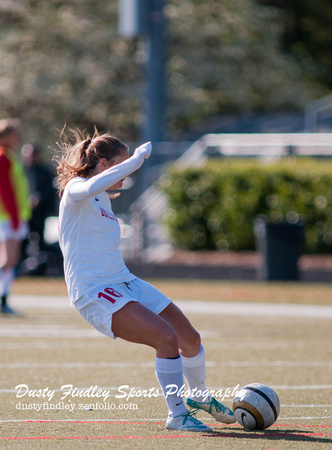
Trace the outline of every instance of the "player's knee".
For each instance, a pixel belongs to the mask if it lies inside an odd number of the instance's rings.
[[[199,353],[200,352],[201,340],[200,334],[194,329],[193,329],[188,333],[186,334],[185,338],[181,339],[181,347],[180,345],[181,352],[190,353],[191,355],[195,355]]]
[[[7,271],[5,270],[11,269],[11,267],[10,263],[8,259],[3,259],[3,261],[0,268],[3,271]]]
[[[15,264],[10,260],[8,258],[8,261],[7,259],[1,267],[1,270],[5,271],[10,270],[15,268],[16,264]]]
[[[198,332],[195,330],[192,331],[190,338],[190,344],[191,346],[199,351],[201,344],[201,338],[199,332]]]
[[[178,350],[178,342],[176,334],[171,326],[167,326],[169,327],[165,327],[159,337],[158,342],[158,346],[160,350],[160,348],[167,349],[173,353],[174,351],[177,352]]]
[[[3,270],[7,270],[14,269],[17,265],[19,261],[19,257],[14,253],[10,253],[3,256],[2,255],[2,260],[1,269]]]
[[[178,348],[178,343],[176,334],[172,327],[169,327],[169,328],[166,333],[164,339],[167,344],[173,347]]]

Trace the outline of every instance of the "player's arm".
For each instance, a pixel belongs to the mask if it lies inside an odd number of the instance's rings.
[[[11,164],[8,158],[4,155],[0,155],[0,195],[3,205],[5,209],[8,213],[10,217],[12,227],[15,231],[19,225],[19,218],[17,204],[12,184],[10,178],[10,166]]]
[[[106,190],[111,186],[132,173],[141,167],[145,159],[146,159],[150,156],[152,148],[151,142],[148,142],[135,149],[134,153],[130,158],[123,162],[114,166],[113,166],[99,174],[94,176],[86,181],[73,183],[69,191],[69,198],[75,203],[80,201],[86,198],[95,196]]]

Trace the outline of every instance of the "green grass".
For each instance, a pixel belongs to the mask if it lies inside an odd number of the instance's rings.
[[[204,314],[188,314],[190,321],[201,334],[207,358],[207,385],[209,389],[231,388],[253,382],[260,382],[275,388],[282,406],[280,416],[275,425],[263,432],[248,432],[237,425],[224,425],[216,422],[204,412],[197,417],[213,427],[214,433],[210,435],[165,430],[166,406],[163,398],[132,398],[127,401],[113,397],[108,400],[117,407],[113,410],[79,409],[80,404],[95,404],[98,398],[70,398],[64,401],[76,405],[75,410],[23,410],[18,408],[19,402],[26,404],[44,403],[46,399],[35,397],[15,397],[15,386],[24,384],[35,390],[48,388],[56,390],[55,397],[48,403],[57,404],[61,399],[60,387],[70,384],[77,388],[102,387],[113,392],[122,385],[138,389],[158,388],[154,370],[154,350],[148,347],[128,343],[120,339],[114,341],[92,330],[76,311],[63,301],[60,308],[50,309],[45,300],[37,306],[21,305],[22,317],[8,317],[0,315],[0,347],[1,351],[0,392],[0,448],[17,448],[41,449],[48,448],[70,449],[83,448],[146,448],[165,449],[181,447],[188,450],[193,448],[239,450],[281,449],[286,450],[326,448],[332,444],[331,423],[332,411],[330,389],[332,374],[331,320],[306,317],[292,317],[241,315],[225,316],[211,312]],[[218,301],[218,295],[229,301],[262,301],[295,300],[321,303],[331,290],[329,285],[320,285],[175,281],[164,280],[155,282],[156,286],[180,299],[192,297]],[[63,280],[31,279],[15,280],[15,293],[62,295],[66,292]],[[119,409],[120,404],[137,404],[137,409]],[[231,407],[232,399],[227,397],[223,402]]]

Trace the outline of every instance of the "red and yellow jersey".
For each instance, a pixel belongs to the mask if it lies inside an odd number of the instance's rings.
[[[31,208],[28,200],[29,192],[28,182],[22,163],[12,150],[0,144],[0,221],[10,221],[14,229],[17,229],[20,221],[28,221],[31,216]]]

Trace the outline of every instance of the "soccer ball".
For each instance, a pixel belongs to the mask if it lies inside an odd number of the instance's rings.
[[[278,418],[280,410],[280,403],[277,394],[269,387],[263,384],[257,383],[251,383],[241,388],[236,394],[233,401],[233,409],[236,420],[247,430],[262,430],[267,428],[273,424]]]

